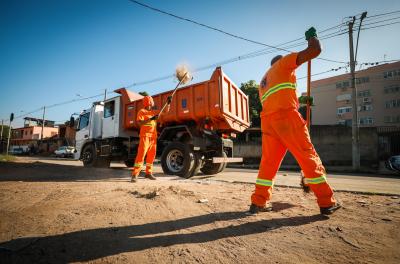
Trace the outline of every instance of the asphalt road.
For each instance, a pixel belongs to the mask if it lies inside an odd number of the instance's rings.
[[[328,181],[336,191],[343,191],[360,192],[382,194],[387,194],[400,195],[400,176],[375,175],[371,174],[348,174],[342,173],[338,174],[327,174]],[[192,180],[205,179],[230,182],[254,183],[257,177],[258,170],[250,169],[228,168],[225,171],[217,175],[209,176],[201,174],[190,179]],[[280,186],[299,187],[300,172],[291,171],[279,171],[275,180],[275,185]],[[21,158],[33,162],[39,162],[72,166],[83,166],[80,161],[66,159],[46,158]],[[125,168],[125,165],[121,163],[112,163],[111,168],[117,169]],[[162,175],[162,170],[159,165],[155,165],[154,170],[154,174]],[[171,180],[177,178],[173,176],[163,176],[162,180]],[[130,174],[128,173],[123,173],[123,178]]]

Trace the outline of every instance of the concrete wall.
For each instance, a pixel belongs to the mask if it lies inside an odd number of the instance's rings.
[[[324,164],[328,166],[350,166],[352,163],[352,151],[351,128],[343,126],[312,126],[311,131],[311,138],[314,145]],[[378,167],[378,134],[376,128],[360,128],[360,139],[361,165],[373,168]],[[238,157],[243,157],[246,163],[258,163],[261,158],[261,144],[256,140],[248,142],[235,142],[234,147],[234,155]],[[296,165],[297,163],[289,152],[284,158],[283,165]]]

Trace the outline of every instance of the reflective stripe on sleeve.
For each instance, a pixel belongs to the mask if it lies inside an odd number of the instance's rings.
[[[286,89],[291,89],[296,90],[296,83],[292,83],[288,82],[286,83],[281,83],[270,88],[262,95],[261,102],[262,103],[271,95],[281,90]]]
[[[315,178],[305,178],[304,181],[306,184],[318,184],[325,183],[326,181],[326,175],[322,175],[322,176]]]
[[[274,183],[272,182],[274,181],[263,179],[257,179],[256,182],[257,185],[272,187]]]

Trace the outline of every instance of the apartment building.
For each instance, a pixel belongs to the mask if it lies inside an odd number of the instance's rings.
[[[25,145],[29,145],[33,141],[41,139],[42,129],[42,120],[34,118],[26,117],[24,120],[24,127],[12,129],[11,136],[11,145],[16,145],[20,146]],[[58,135],[58,127],[54,127],[54,121],[45,120],[45,123],[43,129],[43,139],[52,137]]]
[[[394,62],[371,67],[356,72],[357,100],[358,122],[360,127],[378,127],[389,126],[400,127],[400,62]],[[328,125],[339,124],[351,126],[352,122],[352,93],[350,75],[349,73],[340,75],[311,82],[311,94],[314,98],[315,105],[312,110],[312,124],[317,125]]]

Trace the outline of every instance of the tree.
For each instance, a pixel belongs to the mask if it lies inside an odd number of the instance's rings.
[[[139,94],[143,96],[148,96],[149,94],[145,91],[139,92]]]
[[[8,138],[9,131],[9,127],[8,125],[4,125],[3,128],[3,133],[1,138],[4,140],[4,139]],[[1,134],[2,127],[0,123],[0,132]]]
[[[256,126],[260,124],[260,113],[262,110],[262,106],[259,97],[259,86],[256,82],[255,80],[251,80],[245,83],[241,83],[240,89],[249,97],[249,109],[250,119],[252,122],[252,126],[256,125]]]

